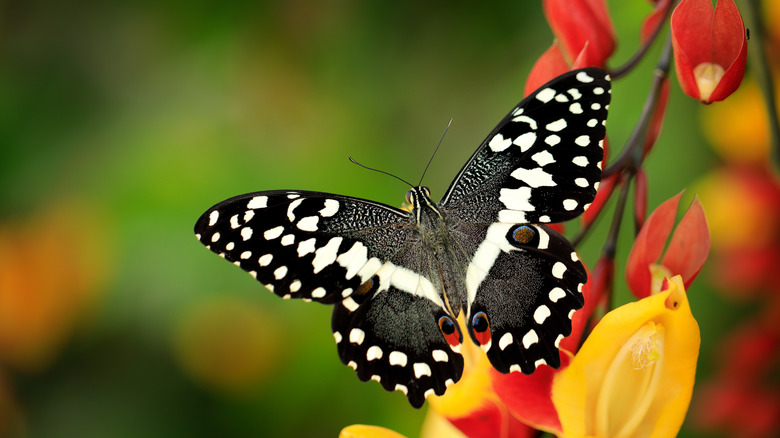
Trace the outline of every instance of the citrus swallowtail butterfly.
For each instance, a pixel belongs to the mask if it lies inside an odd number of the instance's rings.
[[[571,316],[584,305],[581,290],[588,277],[570,242],[545,224],[569,220],[581,214],[593,200],[600,180],[606,117],[611,93],[609,76],[603,71],[591,68],[572,71],[550,81],[519,103],[490,133],[455,178],[439,203],[434,202],[426,186],[413,187],[407,194],[410,211],[367,200],[319,192],[283,190],[250,193],[225,200],[206,211],[196,223],[195,234],[207,248],[234,263],[282,298],[299,298],[333,305],[332,329],[341,361],[354,369],[361,381],[376,380],[388,391],[402,390],[413,407],[421,407],[428,394],[442,395],[448,386],[461,378],[464,364],[460,351],[464,334],[456,319],[463,312],[467,333],[486,353],[494,368],[503,373],[519,371],[530,375],[540,364],[560,367],[559,342],[571,332]]]

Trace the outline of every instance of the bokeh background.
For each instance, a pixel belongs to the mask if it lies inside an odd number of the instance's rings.
[[[0,2],[0,437],[140,437],[336,436],[342,427],[355,423],[379,424],[416,437],[425,413],[410,408],[401,393],[386,394],[377,383],[362,383],[338,359],[330,330],[330,309],[324,306],[279,300],[246,275],[202,247],[191,232],[196,218],[212,204],[234,195],[257,190],[292,188],[335,192],[400,205],[407,187],[395,180],[349,164],[348,156],[416,182],[450,118],[454,121],[424,180],[439,195],[493,125],[521,98],[525,75],[553,39],[538,2],[379,2],[279,0],[275,1],[82,1],[29,0]],[[722,160],[706,140],[706,108],[683,95],[672,78],[668,115],[660,141],[647,161],[650,209],[687,187],[686,203],[707,173]],[[723,337],[756,305],[715,291],[709,266],[688,294],[703,333],[699,379],[711,377]],[[633,74],[615,83],[608,129],[612,147],[618,150],[636,124],[659,50],[656,46]],[[627,60],[638,45],[640,23],[650,9],[648,2],[611,1],[610,6],[620,40],[613,64]],[[610,220],[610,207],[581,248],[586,264],[595,264]],[[628,214],[617,259],[624,261],[631,244],[632,228]],[[616,281],[621,300],[629,300],[620,263]],[[683,436],[710,436],[686,423]]]

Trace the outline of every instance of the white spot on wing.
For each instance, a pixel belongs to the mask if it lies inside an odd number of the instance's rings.
[[[296,219],[295,218],[294,210],[302,203],[303,199],[296,199],[288,205],[287,216],[289,221],[292,222]],[[288,197],[289,199],[289,194]]]
[[[218,220],[219,216],[219,211],[215,210],[211,212],[209,216],[209,226],[211,226],[215,225]]]
[[[544,103],[548,102],[554,98],[556,93],[554,89],[548,88],[544,88],[546,89],[541,90],[537,93],[536,98],[537,99]]]
[[[381,359],[383,355],[383,351],[380,347],[375,345],[371,347],[367,350],[366,357],[368,361],[376,360]]]
[[[316,239],[314,238],[310,238],[306,240],[299,242],[297,249],[298,257],[302,257],[307,254],[314,252]]]
[[[573,102],[569,107],[569,111],[573,114],[582,114],[583,112],[582,105],[578,102]]]
[[[415,377],[420,378],[424,376],[431,376],[431,369],[429,365],[421,362],[422,363],[414,363],[413,368]]]
[[[401,366],[406,366],[407,362],[407,355],[402,352],[396,351],[392,351],[389,355],[388,359],[390,365]]]
[[[572,158],[572,163],[578,166],[582,167],[586,167],[589,163],[588,159],[584,156],[578,156],[573,159]]]
[[[279,226],[272,228],[264,232],[264,238],[267,240],[272,240],[277,238],[281,235],[284,230],[284,226]]]
[[[360,242],[355,242],[351,248],[347,251],[338,256],[336,260],[339,264],[341,266],[347,269],[345,277],[347,279],[353,278],[367,261],[367,248]]]
[[[550,131],[557,132],[558,132],[566,128],[567,124],[566,120],[562,118],[557,120],[546,125],[546,129]]]
[[[589,183],[587,179],[586,178],[578,177],[580,178],[576,178],[575,181],[574,181],[577,186],[585,188],[588,187]]]
[[[566,266],[561,262],[557,262],[553,265],[552,270],[552,272],[553,276],[561,280],[563,276],[566,271]]]
[[[287,275],[288,270],[286,266],[281,266],[275,270],[273,274],[276,280],[280,280],[285,277],[286,273]]]
[[[586,73],[586,72],[582,71],[578,73],[577,73],[575,77],[579,81],[583,83],[589,83],[593,82],[594,78],[590,76]]]
[[[552,175],[546,172],[541,168],[527,169],[519,168],[511,173],[511,176],[526,183],[530,187],[536,188],[544,186],[548,187],[552,187],[556,185],[552,178]]]
[[[313,273],[316,274],[326,267],[332,264],[336,259],[338,255],[338,249],[343,239],[342,237],[332,237],[326,245],[316,250],[314,259],[312,261],[313,269]]]
[[[252,236],[253,232],[252,228],[248,227],[244,227],[241,231],[240,233],[241,235],[243,240],[246,241]]]
[[[539,338],[536,332],[532,329],[523,337],[522,342],[523,346],[527,349],[531,346],[539,341]]]
[[[538,128],[537,124],[535,120],[527,116],[523,115],[516,117],[512,120],[515,122],[522,122],[526,123],[530,126],[532,130],[537,130]]]
[[[319,220],[319,216],[310,216],[302,218],[297,224],[297,227],[302,230],[305,231],[313,232],[317,230],[317,224]]]
[[[571,211],[575,209],[578,205],[578,201],[571,199],[567,199],[563,201],[563,205],[564,207],[567,211]]]
[[[536,309],[533,316],[536,323],[539,324],[543,324],[546,319],[551,315],[550,309],[546,305],[542,305]]]
[[[583,147],[590,145],[590,137],[586,135],[580,135],[582,136],[578,136],[575,140],[575,144],[576,144]]]
[[[311,297],[317,299],[322,298],[327,294],[326,290],[322,287],[316,287],[311,293]]]
[[[273,254],[265,254],[258,259],[258,264],[263,267],[268,266],[271,262],[273,258]]]
[[[256,209],[263,208],[267,207],[267,203],[268,197],[266,196],[256,196],[249,201],[247,205],[247,208],[252,209]]]
[[[489,142],[488,144],[492,151],[497,152],[501,152],[507,149],[512,143],[511,139],[506,139],[499,133],[494,136]]]
[[[339,208],[339,202],[333,199],[326,199],[324,202],[324,208],[319,211],[320,216],[325,217],[330,217],[336,214]]]
[[[232,229],[235,229],[239,227],[240,225],[238,221],[238,215],[236,214],[237,215],[233,215],[230,220],[230,225]]]
[[[530,203],[531,191],[531,187],[521,187],[516,189],[512,189],[502,188],[500,191],[500,195],[499,200],[503,203],[505,207],[512,210],[527,211],[534,211],[535,207]]]
[[[432,356],[435,361],[440,362],[447,362],[449,358],[446,352],[442,350],[437,349],[432,351]]]
[[[513,335],[509,332],[507,332],[500,338],[499,343],[499,347],[502,351],[506,349],[509,345],[511,345],[514,341]]]
[[[292,245],[295,241],[295,236],[292,234],[288,234],[284,236],[283,236],[280,242],[282,246],[287,246]]]
[[[545,139],[545,143],[549,145],[550,146],[554,146],[560,143],[561,139],[558,135],[553,134],[548,136]]]
[[[363,342],[365,338],[365,332],[362,330],[358,328],[354,328],[350,331],[349,338],[350,343],[355,343],[353,344],[361,345]]]
[[[521,148],[521,152],[525,152],[535,143],[536,139],[536,133],[532,132],[527,132],[522,134],[516,138],[513,143]]]
[[[556,162],[553,156],[548,150],[544,150],[535,154],[531,157],[539,166],[543,166]]]
[[[346,298],[342,301],[342,304],[348,311],[353,312],[358,309],[359,305],[353,300],[351,296]]]

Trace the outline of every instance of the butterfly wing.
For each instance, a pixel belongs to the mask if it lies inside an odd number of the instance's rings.
[[[299,298],[333,304],[347,297],[365,281],[373,276],[384,260],[390,259],[409,236],[413,219],[407,212],[384,205],[365,200],[324,193],[300,191],[268,191],[240,195],[217,204],[204,213],[197,222],[195,228],[196,236],[207,248],[243,269],[276,294],[284,298]]]
[[[606,117],[611,94],[610,77],[602,70],[589,68],[569,72],[545,84],[518,104],[491,132],[455,178],[440,203],[450,217],[468,222],[553,223],[571,219],[582,213],[594,198],[600,180]]]
[[[428,393],[442,394],[447,386],[461,377],[464,361],[458,351],[462,336],[458,328],[447,338],[437,324],[442,318],[452,320],[445,310],[440,285],[434,285],[428,278],[434,278],[426,261],[427,253],[417,233],[413,232],[414,219],[408,212],[366,200],[316,192],[292,191],[268,191],[242,195],[217,204],[202,215],[194,227],[198,239],[212,251],[243,269],[282,298],[299,298],[335,305],[332,326],[341,360],[355,369],[360,380],[378,379],[385,389],[403,391],[413,406],[420,407]]]
[[[560,366],[558,347],[560,340],[571,333],[571,319],[573,312],[583,306],[582,287],[587,279],[586,272],[571,244],[563,236],[543,225],[494,223],[489,226],[469,268],[466,280],[469,306],[468,329],[473,340],[485,350],[494,368],[503,373],[517,370],[530,375],[539,364],[547,364],[555,368]]]
[[[571,332],[571,315],[584,305],[581,290],[587,275],[572,246],[559,234],[543,225],[531,225],[569,220],[581,214],[593,200],[600,180],[606,117],[610,98],[610,79],[606,72],[594,68],[569,72],[545,84],[518,104],[492,131],[459,173],[442,199],[441,207],[452,220],[454,233],[481,224],[482,231],[462,234],[480,237],[474,244],[466,277],[468,331],[473,340],[484,349],[494,367],[504,373],[516,370],[531,374],[542,363],[559,367],[558,342]]]

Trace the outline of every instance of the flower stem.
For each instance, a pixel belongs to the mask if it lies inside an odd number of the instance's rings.
[[[780,126],[778,123],[778,110],[775,101],[775,88],[771,71],[769,67],[764,41],[766,34],[766,29],[763,24],[760,12],[760,4],[759,0],[746,0],[742,2],[746,11],[749,25],[748,29],[752,29],[751,36],[753,43],[749,52],[749,56],[764,97],[768,115],[770,131],[772,153],[776,166],[780,168]]]
[[[678,2],[674,1],[670,1],[666,8],[663,19],[659,20],[653,31],[629,60],[619,67],[610,70],[610,74],[613,79],[616,79],[626,75],[634,69],[644,57],[659,35],[661,30],[670,17],[673,6]]]

